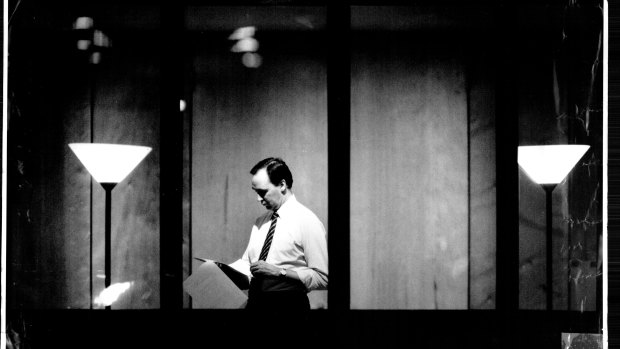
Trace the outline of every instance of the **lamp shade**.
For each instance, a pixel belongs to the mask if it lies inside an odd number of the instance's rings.
[[[72,143],[68,145],[96,181],[100,183],[119,183],[149,154],[152,148],[143,146],[112,144],[96,143]]]
[[[543,146],[518,146],[518,163],[521,167],[533,181],[539,184],[556,184],[561,182],[568,174],[590,147],[587,145],[547,145]]]

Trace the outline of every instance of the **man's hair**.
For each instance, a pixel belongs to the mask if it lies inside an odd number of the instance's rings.
[[[277,185],[283,180],[285,181],[288,189],[292,189],[293,181],[292,174],[290,170],[284,161],[280,158],[269,157],[260,161],[250,170],[250,174],[254,175],[261,169],[265,168],[268,176],[272,184]]]

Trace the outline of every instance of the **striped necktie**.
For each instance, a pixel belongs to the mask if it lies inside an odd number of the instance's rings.
[[[271,219],[271,224],[261,251],[259,259],[265,261],[269,251],[273,238],[273,237],[275,230],[278,217],[279,217],[277,213],[274,212]]]

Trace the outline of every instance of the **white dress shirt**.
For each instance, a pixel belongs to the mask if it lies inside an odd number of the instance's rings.
[[[308,291],[327,288],[328,276],[327,234],[323,224],[313,212],[297,201],[293,194],[276,212],[279,216],[270,249],[265,262],[280,268],[295,271]],[[237,267],[245,266],[249,275],[249,264],[257,262],[271,223],[272,210],[257,219],[252,229],[248,245],[241,259],[234,263]]]

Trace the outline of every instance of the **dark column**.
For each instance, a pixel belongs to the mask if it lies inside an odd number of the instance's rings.
[[[327,68],[328,108],[328,229],[329,279],[328,308],[338,310],[347,310],[350,306],[350,183],[350,29],[350,11],[349,6],[339,5],[329,5],[327,9],[327,22],[328,64]]]
[[[178,104],[183,90],[183,59],[181,51],[184,9],[183,5],[166,2],[161,6],[161,87],[160,94],[161,98],[160,123],[161,134],[160,153],[160,218],[161,288],[160,303],[162,309],[180,309],[183,305],[182,275],[183,271],[182,247],[183,239],[183,221],[182,200],[183,178],[183,118]]]
[[[518,119],[516,93],[516,77],[518,73],[518,61],[515,56],[519,52],[516,46],[517,32],[517,16],[516,5],[503,0],[496,5],[496,27],[493,45],[496,47],[496,127],[497,151],[496,155],[497,181],[497,246],[496,253],[497,267],[496,306],[502,322],[500,338],[510,338],[511,334],[514,329],[519,302],[519,223],[518,208],[519,198],[518,187],[519,171],[517,159],[518,147]],[[506,341],[507,348],[515,345],[510,341]]]

